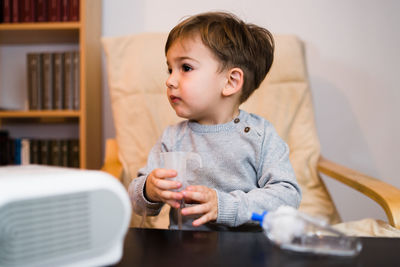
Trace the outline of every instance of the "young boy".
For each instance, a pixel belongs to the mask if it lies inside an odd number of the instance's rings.
[[[179,208],[181,201],[192,204],[184,207],[181,211],[183,219],[183,229],[210,230],[225,230],[248,225],[250,213],[274,210],[282,205],[299,206],[301,193],[289,160],[289,149],[285,142],[279,137],[271,124],[263,118],[239,109],[240,105],[258,88],[272,65],[274,46],[272,34],[265,29],[252,24],[245,23],[232,14],[219,12],[209,12],[189,17],[173,28],[168,37],[165,47],[169,76],[166,82],[168,100],[178,116],[187,120],[167,128],[149,154],[147,166],[141,169],[137,178],[132,181],[129,190],[137,214],[157,215],[165,203],[174,208]],[[195,182],[179,193],[180,183],[171,179],[177,175],[176,171],[160,168],[160,152],[183,151],[198,153],[202,159],[202,168],[196,169],[187,168],[187,177],[193,178]],[[177,215],[171,208],[170,219],[170,229],[177,229]]]

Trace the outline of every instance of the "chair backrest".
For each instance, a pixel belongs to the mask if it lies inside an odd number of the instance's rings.
[[[177,117],[168,102],[166,95],[167,66],[165,62],[164,47],[167,35],[162,33],[148,33],[138,35],[103,38],[103,44],[107,60],[108,79],[117,139],[120,153],[119,157],[124,166],[126,174],[124,180],[125,186],[135,177],[138,169],[145,165],[148,153],[166,126],[177,122],[182,119]],[[273,124],[282,138],[288,143],[290,150],[290,159],[303,192],[303,196],[300,208],[304,212],[326,218],[331,223],[339,222],[339,217],[331,198],[317,172],[317,162],[320,155],[320,147],[315,125],[314,114],[311,94],[308,82],[302,42],[294,36],[282,35],[274,35],[276,47],[274,62],[270,72],[259,88],[242,106],[244,110],[263,116]]]

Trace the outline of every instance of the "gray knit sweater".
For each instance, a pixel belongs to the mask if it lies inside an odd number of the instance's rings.
[[[259,116],[240,110],[239,116],[230,122],[217,125],[203,125],[190,121],[184,121],[178,124],[167,128],[151,151],[148,157],[147,166],[139,170],[138,177],[132,181],[129,187],[129,191],[135,212],[139,214],[156,215],[160,212],[163,203],[154,203],[147,200],[143,193],[147,176],[154,168],[159,168],[161,163],[159,153],[169,151],[187,151],[199,153],[202,160],[202,168],[197,167],[195,162],[188,161],[187,175],[193,179],[192,184],[203,185],[216,190],[218,199],[218,216],[216,221],[197,228],[192,226],[193,217],[183,217],[183,229],[204,230],[224,230],[250,223],[250,213],[275,210],[282,205],[298,207],[301,199],[301,192],[289,160],[289,150],[287,144],[279,137],[271,123]],[[175,210],[171,208],[170,219],[170,229],[177,229],[177,215]]]

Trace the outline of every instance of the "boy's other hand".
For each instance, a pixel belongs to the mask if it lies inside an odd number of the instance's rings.
[[[182,191],[184,198],[186,203],[199,203],[196,205],[182,209],[182,215],[204,214],[198,219],[193,222],[193,226],[197,227],[210,221],[216,220],[218,215],[218,201],[217,194],[215,190],[204,186],[198,186],[200,185],[195,186],[191,185],[186,188],[186,190]]]
[[[170,191],[179,188],[183,185],[179,182],[167,179],[167,178],[171,178],[175,177],[178,173],[174,170],[162,169],[154,169],[148,176],[146,181],[145,188],[146,197],[153,202],[162,202],[167,204],[174,208],[180,208],[180,202],[178,201],[183,199],[183,194],[180,192],[176,192]]]

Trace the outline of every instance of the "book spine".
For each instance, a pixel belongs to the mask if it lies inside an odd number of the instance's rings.
[[[35,60],[36,62],[35,54],[27,54],[27,71],[28,75],[27,79],[28,99],[28,104],[29,110],[33,110],[37,109],[36,92],[37,88],[34,86],[36,83],[36,71],[37,73],[36,64]]]
[[[16,155],[15,146],[15,140],[9,137],[7,146],[8,148],[8,163],[6,164],[10,165],[15,164],[15,153]]]
[[[61,21],[69,21],[69,19],[70,9],[69,11],[70,6],[69,4],[70,0],[60,0],[62,1],[61,5],[62,3],[61,12],[62,12],[61,17]]]
[[[74,94],[73,82],[74,78],[73,77],[74,74],[73,69],[73,52],[65,52],[64,55],[64,109],[69,110],[73,109],[73,92]]]
[[[21,141],[22,150],[21,153],[21,164],[24,165],[28,165],[30,162],[30,140],[25,138]]]
[[[20,21],[23,22],[34,22],[35,20],[35,10],[36,6],[35,5],[34,0],[22,0],[22,2],[20,2],[21,7],[20,8],[21,13],[20,16]]]
[[[19,22],[20,20],[19,16],[20,14],[20,9],[19,0],[12,0],[12,22]]]
[[[3,11],[4,7],[4,2],[3,4],[4,0],[0,0],[0,23],[3,23],[3,15],[4,15]]]
[[[11,23],[12,21],[12,0],[4,0],[3,5],[3,22],[6,23]]]
[[[9,154],[8,147],[9,139],[9,135],[8,131],[4,130],[0,130],[0,166],[7,165],[9,161]]]
[[[49,144],[49,140],[45,139],[42,139],[40,143],[40,161],[42,165],[50,165],[50,158],[49,151],[50,153]]]
[[[74,51],[73,54],[73,101],[73,109],[75,110],[79,110],[80,108],[80,55],[78,51]]]
[[[54,101],[53,100],[53,95],[54,79],[53,81],[54,74],[53,76],[54,57],[52,53],[43,53],[42,58],[43,56],[43,109],[48,110],[52,110]]]
[[[79,153],[80,149],[79,148],[79,140],[77,139],[71,139],[73,140],[69,140],[69,161],[70,165],[68,166],[75,168],[79,168],[80,164],[79,163],[79,158],[80,160]]]
[[[69,167],[69,144],[68,140],[61,140],[60,144],[61,146],[61,166],[65,167]]]
[[[37,0],[36,7],[36,21],[39,22],[44,22],[48,21],[48,13],[47,4],[47,0]]]
[[[42,87],[41,68],[41,55],[36,53],[28,53],[27,56],[27,65],[28,71],[27,69],[28,76],[27,83],[29,102],[29,110],[37,110],[41,109],[41,91]]]
[[[15,138],[14,140],[13,138],[14,152],[14,164],[19,165],[21,164],[21,139],[19,138]]]
[[[63,105],[64,77],[64,57],[63,53],[55,53],[54,56],[54,108],[59,110],[63,109]]]
[[[50,151],[51,149],[51,165],[58,166],[62,166],[61,155],[61,141],[59,140],[51,140]]]
[[[48,17],[49,21],[54,22],[61,21],[61,0],[49,0],[48,7]]]
[[[43,58],[41,53],[37,54],[38,62],[37,60],[38,64],[37,70],[38,68],[37,78],[37,82],[38,94],[37,98],[38,102],[38,108],[40,111],[43,107],[42,101],[43,85]]]
[[[71,0],[70,3],[70,13],[69,18],[70,16],[70,21],[79,21],[79,14],[80,10],[79,5],[80,5],[79,0]]]
[[[40,140],[35,139],[31,139],[30,142],[30,163],[33,164],[40,164]]]

